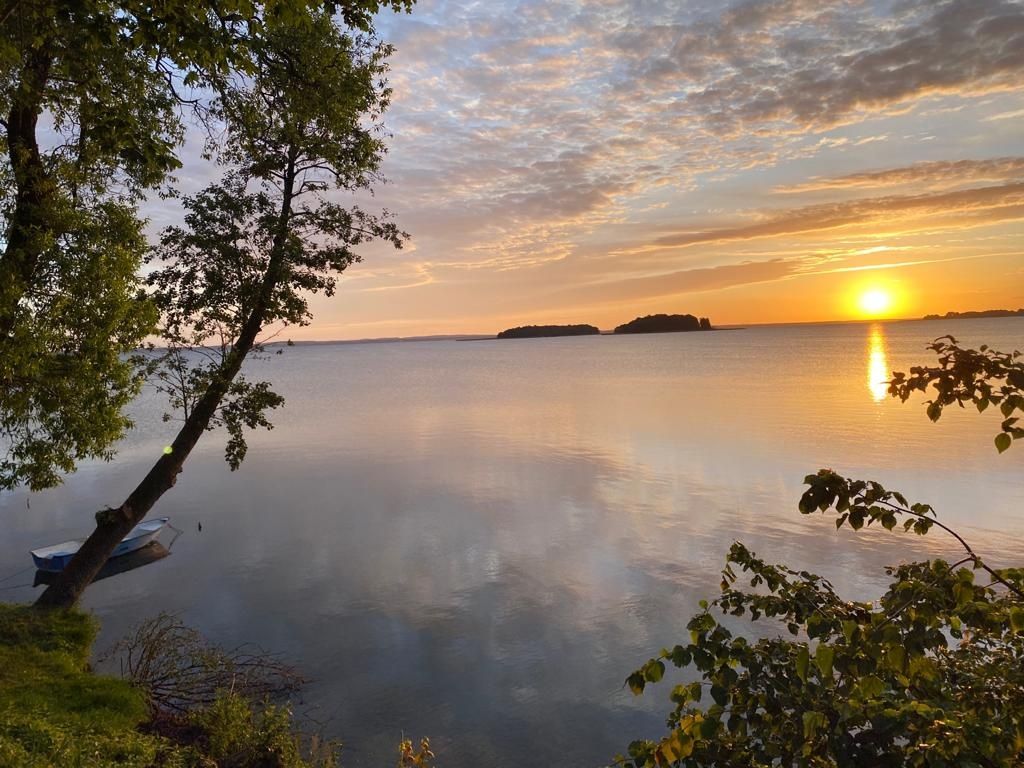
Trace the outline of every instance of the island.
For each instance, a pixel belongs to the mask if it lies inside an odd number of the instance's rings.
[[[568,336],[595,335],[600,334],[600,330],[594,326],[586,324],[578,324],[574,325],[534,325],[517,327],[505,330],[497,334],[497,339],[510,339],[533,338]]]
[[[963,319],[980,318],[1024,316],[1024,308],[1016,310],[1007,310],[1001,309],[978,311],[952,312],[948,312],[944,315],[932,314],[924,316],[923,320],[952,319]]]
[[[687,314],[657,314],[637,318],[614,329],[614,334],[679,332],[692,331],[713,330],[709,318],[700,318]]]

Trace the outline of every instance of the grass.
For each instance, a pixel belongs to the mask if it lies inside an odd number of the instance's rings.
[[[302,750],[289,709],[266,704],[256,705],[236,694],[224,693],[209,708],[193,711],[170,727],[158,717],[154,721],[144,692],[127,681],[94,674],[89,667],[89,655],[98,627],[94,618],[78,611],[39,611],[30,607],[0,603],[0,767],[5,768],[150,768],[333,768],[337,747],[328,742]]]
[[[98,625],[89,615],[73,611],[39,612],[28,607],[0,604],[0,765],[12,768],[63,766],[115,766],[185,765],[175,746],[158,737],[140,733],[137,727],[147,719],[148,710],[143,693],[122,680],[95,675],[88,669],[88,658]]]

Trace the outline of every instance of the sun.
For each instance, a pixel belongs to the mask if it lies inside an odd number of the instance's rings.
[[[863,292],[859,298],[859,305],[861,310],[865,315],[872,316],[877,316],[887,311],[893,305],[893,299],[891,294],[886,290],[877,288],[873,288]]]

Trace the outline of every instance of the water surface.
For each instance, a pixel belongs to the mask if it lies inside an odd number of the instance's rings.
[[[950,409],[938,424],[927,422],[922,405],[889,401],[882,383],[890,370],[932,361],[924,344],[944,332],[1001,349],[1024,348],[1024,320],[1014,318],[875,324],[780,326],[714,333],[489,341],[299,346],[252,366],[251,374],[269,378],[288,401],[272,432],[252,435],[248,460],[235,474],[222,462],[223,436],[208,434],[156,511],[185,531],[164,561],[93,585],[84,603],[103,620],[102,647],[142,618],[170,609],[225,646],[251,641],[288,655],[314,678],[301,704],[346,744],[345,766],[390,766],[400,735],[432,737],[441,766],[600,765],[635,738],[660,733],[670,684],[656,686],[638,700],[621,687],[625,675],[659,648],[680,640],[699,599],[715,595],[725,552],[738,539],[761,554],[824,574],[851,597],[872,598],[884,589],[883,564],[957,552],[942,537],[836,530],[831,519],[796,512],[803,475],[826,466],[852,476],[874,478],[934,507],[995,562],[1024,562],[1024,446],[998,457],[992,444],[999,418]],[[26,564],[28,548],[85,534],[95,509],[120,503],[171,436],[153,394],[135,404],[139,423],[114,464],[89,464],[53,492],[0,494],[0,578]],[[31,600],[34,590],[5,589],[3,599]]]

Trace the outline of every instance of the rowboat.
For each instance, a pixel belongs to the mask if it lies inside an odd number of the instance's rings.
[[[38,570],[50,572],[61,572],[84,542],[84,540],[73,540],[30,551],[32,558]],[[139,549],[154,541],[170,520],[166,516],[142,522],[131,530],[114,549],[110,558],[121,556]]]

